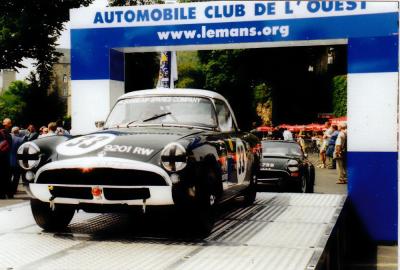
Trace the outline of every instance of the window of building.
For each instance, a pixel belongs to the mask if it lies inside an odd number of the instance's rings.
[[[67,83],[67,79],[68,81],[67,76],[65,73],[63,76],[63,82],[66,83]]]

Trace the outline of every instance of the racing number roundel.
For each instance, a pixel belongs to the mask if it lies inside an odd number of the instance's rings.
[[[243,143],[242,140],[238,139],[237,140],[236,145],[237,165],[236,164],[237,170],[237,175],[238,183],[240,183],[244,182],[245,177],[247,168],[247,158],[245,148]]]
[[[112,134],[92,134],[90,135],[78,137],[65,142],[57,146],[56,150],[58,154],[69,156],[75,156],[85,154],[93,151],[103,147],[108,144],[112,142],[116,136]]]

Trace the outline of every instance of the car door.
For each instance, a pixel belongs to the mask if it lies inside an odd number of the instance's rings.
[[[218,122],[221,133],[221,139],[224,141],[226,150],[226,165],[227,171],[226,180],[223,184],[225,188],[234,189],[241,189],[248,185],[248,172],[251,165],[251,160],[248,155],[249,150],[246,141],[243,140],[243,134],[239,132],[235,121],[234,116],[229,107],[224,100],[214,99]]]

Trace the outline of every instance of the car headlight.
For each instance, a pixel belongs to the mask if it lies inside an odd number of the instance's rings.
[[[18,150],[17,151],[17,155],[18,163],[22,168],[26,170],[30,170],[38,166],[40,162],[41,157],[40,154],[40,149],[35,143],[31,142],[27,142],[20,146]]]
[[[185,148],[180,144],[178,143],[171,143],[164,147],[164,148],[161,153],[161,163],[162,165],[167,171],[172,172],[176,172],[182,170],[186,167],[187,163],[187,157]]]
[[[298,165],[299,165],[298,161],[294,160],[289,160],[288,163],[288,170],[292,172],[298,171],[299,170]]]

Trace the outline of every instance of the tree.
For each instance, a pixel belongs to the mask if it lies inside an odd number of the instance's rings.
[[[200,88],[204,87],[204,76],[201,64],[198,57],[197,52],[193,51],[188,52],[177,52],[178,75],[178,81],[176,85],[179,88]]]
[[[46,125],[50,122],[62,119],[65,113],[65,107],[62,100],[58,97],[58,91],[54,91],[48,95],[47,92],[41,91],[37,77],[34,73],[29,76],[30,84],[22,81],[14,81],[0,96],[0,119],[7,117],[12,119],[16,125],[26,126],[31,123],[38,125]]]
[[[259,84],[254,87],[254,105],[256,108],[257,115],[259,116],[262,122],[262,125],[265,125],[270,126],[272,123],[272,89],[264,82]]]
[[[340,75],[333,78],[333,113],[336,117],[345,116],[347,115],[347,76],[345,75]]]
[[[7,117],[13,119],[17,123],[21,122],[23,118],[23,112],[26,107],[26,101],[25,97],[28,91],[29,85],[22,81],[15,81],[10,84],[9,88],[0,95],[0,119],[3,119]]]
[[[11,0],[2,0],[0,3],[0,69],[14,69],[24,67],[21,63],[23,58],[32,58],[36,60],[36,66],[41,88],[48,89],[51,79],[51,70],[52,66],[57,60],[60,54],[56,52],[57,40],[64,28],[64,23],[69,20],[69,10],[72,8],[77,8],[82,5],[87,6],[94,0],[48,0],[44,1],[38,0],[32,0],[28,1],[24,0],[19,1]]]

